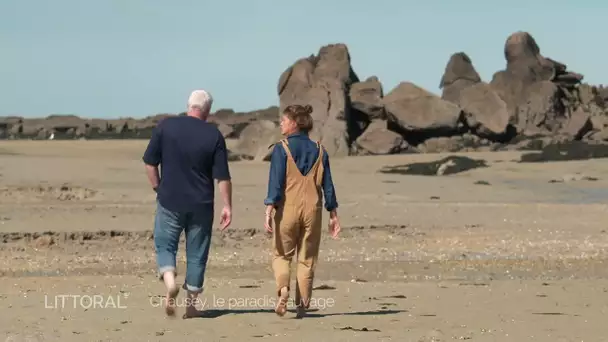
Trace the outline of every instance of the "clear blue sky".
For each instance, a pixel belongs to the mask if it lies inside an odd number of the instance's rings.
[[[608,83],[606,29],[608,3],[599,1],[551,1],[525,1],[381,0],[377,1],[347,0],[214,0],[0,0],[0,116],[13,115],[36,117],[57,113],[93,117],[146,116],[158,113],[183,111],[190,91],[196,88],[207,88],[215,98],[214,109],[227,108],[245,111],[277,105],[277,81],[282,71],[297,59],[315,53],[324,44],[342,42],[349,46],[353,67],[361,78],[377,75],[382,82],[386,93],[401,81],[410,81],[436,93],[446,63],[453,52],[466,51],[483,79],[489,81],[494,72],[504,67],[503,46],[507,36],[518,29],[533,33],[544,55],[567,64],[569,68],[585,75],[585,81],[595,84]]]

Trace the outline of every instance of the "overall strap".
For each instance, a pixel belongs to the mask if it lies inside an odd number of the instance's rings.
[[[286,153],[288,158],[295,162],[295,160],[294,160],[290,150],[288,146],[287,140],[285,139],[284,139],[280,141]]]
[[[321,163],[323,156],[324,149],[323,148],[319,141],[314,142],[316,143],[318,150],[318,156],[310,171],[308,175],[315,173]]]

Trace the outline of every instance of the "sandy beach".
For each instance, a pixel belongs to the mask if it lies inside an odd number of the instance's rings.
[[[419,176],[379,172],[385,167],[441,159],[449,154],[411,154],[346,158],[331,160],[343,230],[339,240],[324,237],[316,280],[314,310],[303,320],[293,319],[293,312],[280,319],[272,312],[274,284],[270,267],[270,238],[263,229],[263,199],[266,193],[268,163],[248,161],[230,163],[234,186],[234,216],[232,226],[225,233],[215,229],[201,306],[210,311],[208,317],[188,320],[177,319],[166,318],[160,304],[164,286],[156,279],[152,231],[155,208],[155,193],[149,189],[141,160],[147,141],[2,141],[0,145],[0,302],[5,314],[0,316],[0,341],[272,341],[277,340],[308,341],[552,341],[606,341],[605,315],[608,309],[607,229],[605,223],[608,194],[608,160],[543,163],[518,163],[522,152],[455,153],[488,162],[488,166],[449,176]],[[183,242],[179,252],[178,280],[182,282],[185,269]]]

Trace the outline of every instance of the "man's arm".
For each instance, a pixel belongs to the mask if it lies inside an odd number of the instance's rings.
[[[274,207],[281,200],[282,192],[285,183],[286,161],[286,155],[282,146],[276,143],[271,154],[267,195],[263,203],[268,207]]]
[[[162,158],[161,139],[161,131],[160,126],[157,125],[154,129],[150,140],[142,158],[145,165],[147,177],[151,186],[155,191],[159,185],[160,181],[160,177],[159,173],[158,166],[161,162]]]
[[[214,155],[213,168],[212,170],[214,179],[218,180],[218,185],[222,198],[225,207],[232,208],[232,190],[231,177],[229,169],[227,151],[225,140],[222,135],[218,133],[218,139]]]
[[[232,185],[231,180],[227,179],[229,180],[218,180],[218,185],[220,192],[221,193],[223,202],[225,207],[232,208]]]
[[[338,207],[338,203],[336,197],[336,193],[331,174],[329,159],[328,155],[323,149],[323,165],[324,167],[322,183],[325,201],[325,206],[326,210],[330,212],[334,216],[336,215],[336,211]]]
[[[158,166],[155,166],[146,164],[145,167],[148,180],[153,190],[156,192],[160,182],[160,176]]]

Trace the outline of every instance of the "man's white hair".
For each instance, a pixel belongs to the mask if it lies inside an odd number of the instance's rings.
[[[204,112],[209,110],[210,112],[213,101],[212,97],[207,91],[203,90],[194,90],[189,97],[187,105],[189,109],[197,108]]]

